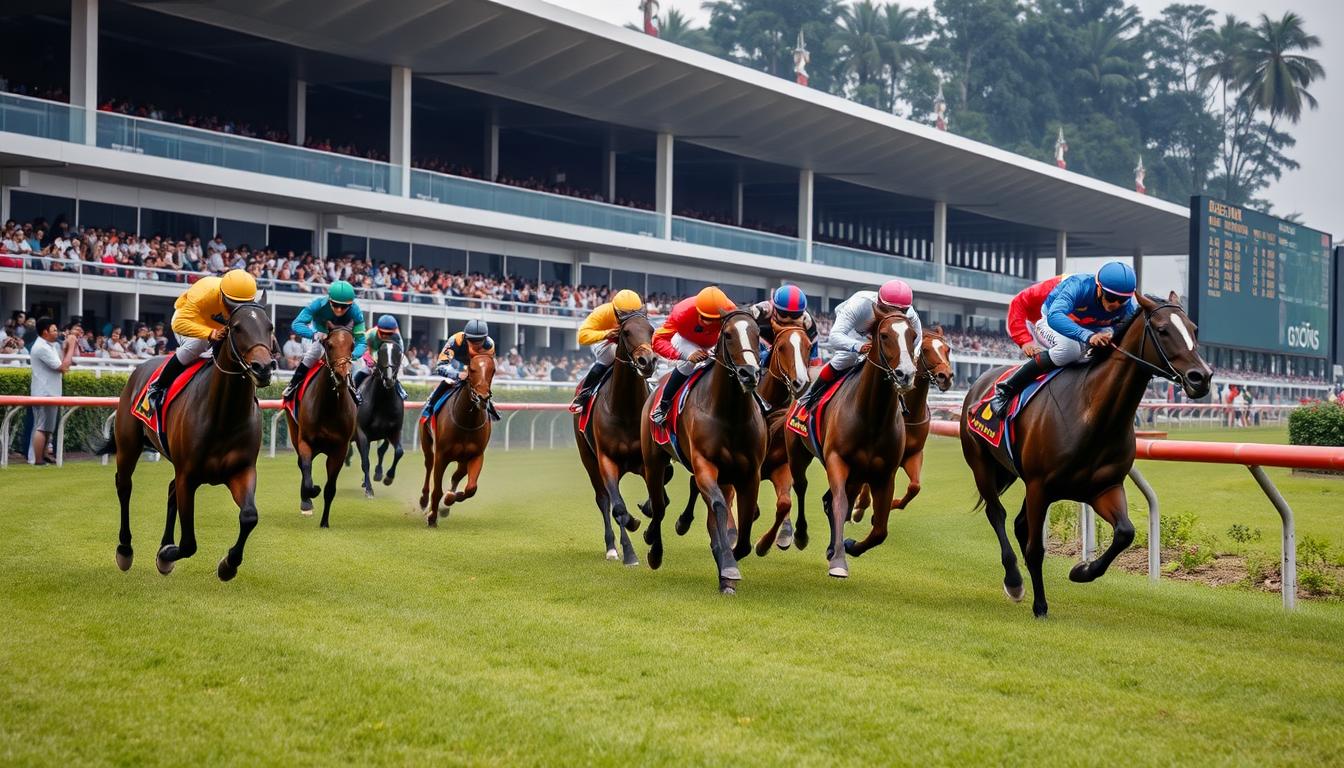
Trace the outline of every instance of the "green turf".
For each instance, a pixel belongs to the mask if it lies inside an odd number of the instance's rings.
[[[259,525],[237,580],[222,585],[213,567],[236,533],[236,516],[221,488],[201,493],[198,555],[164,578],[153,569],[169,466],[143,464],[136,492],[136,564],[124,575],[112,565],[117,525],[111,470],[88,462],[58,470],[16,467],[1,474],[8,491],[0,574],[0,764],[494,764],[787,764],[1259,764],[1337,764],[1344,725],[1344,605],[1312,603],[1287,616],[1275,595],[1168,582],[1115,572],[1088,586],[1069,583],[1067,558],[1046,561],[1052,615],[1044,622],[1003,598],[997,547],[982,514],[970,512],[972,489],[955,442],[936,438],[930,449],[924,493],[910,511],[896,516],[888,543],[852,563],[852,579],[826,578],[823,545],[746,560],[738,596],[719,597],[702,524],[670,542],[662,571],[605,562],[598,518],[573,451],[491,453],[480,494],[431,531],[411,511],[419,457],[409,457],[397,486],[370,502],[360,498],[353,473],[345,475],[329,532],[297,514],[297,473],[290,460],[262,461]],[[1238,514],[1225,501],[1235,496],[1271,530],[1274,516],[1243,469],[1144,466],[1171,508],[1197,509],[1219,523]],[[1308,479],[1284,487],[1307,526],[1338,530],[1344,483]],[[684,499],[685,474],[677,473],[673,504]]]

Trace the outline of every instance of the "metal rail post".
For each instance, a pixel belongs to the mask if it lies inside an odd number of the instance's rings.
[[[513,419],[523,411],[516,410],[511,412],[504,422],[505,426],[504,431],[504,445],[503,450],[507,451],[510,450],[510,426]]]
[[[111,429],[116,415],[115,411],[106,418],[105,420],[103,428],[103,436],[105,440],[111,440]],[[101,456],[101,465],[106,466],[109,460],[109,455],[105,453]]]
[[[1146,500],[1149,509],[1148,518],[1148,565],[1150,581],[1157,582],[1160,578],[1160,559],[1161,549],[1159,504],[1157,495],[1140,471],[1137,466],[1133,466],[1129,472],[1129,476]]]
[[[277,435],[279,419],[285,414],[284,407],[277,410],[271,419],[271,430],[269,444],[269,458],[275,458],[276,454]]]
[[[1282,601],[1285,609],[1292,610],[1296,608],[1296,590],[1297,584],[1295,526],[1293,512],[1277,488],[1261,467],[1257,465],[1248,465],[1249,470],[1282,519],[1282,552],[1281,559],[1282,581]]]
[[[56,465],[59,467],[63,466],[66,426],[69,417],[77,410],[79,406],[70,406],[64,412],[59,415],[57,431],[56,456]],[[35,457],[36,460],[45,460],[45,457]]]
[[[0,423],[0,439],[3,439],[3,446],[0,446],[0,468],[7,467],[9,462],[9,455],[12,442],[11,424],[14,416],[24,410],[22,406],[15,406],[6,409],[3,419]]]

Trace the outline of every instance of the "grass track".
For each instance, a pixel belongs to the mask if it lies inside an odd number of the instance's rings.
[[[747,559],[738,597],[718,597],[702,523],[683,539],[667,530],[668,552],[661,572],[606,562],[590,491],[571,451],[494,453],[487,458],[481,493],[431,532],[410,511],[420,472],[418,456],[405,463],[397,486],[366,503],[347,469],[329,532],[297,514],[297,474],[290,460],[262,461],[259,525],[235,582],[218,583],[213,566],[236,535],[236,517],[224,489],[204,489],[198,505],[198,554],[165,579],[153,569],[169,466],[141,464],[133,520],[138,560],[127,575],[115,570],[116,512],[110,469],[86,462],[59,470],[9,469],[0,569],[0,764],[792,764],[1098,764],[1338,764],[1344,725],[1344,605],[1314,603],[1285,616],[1276,596],[1143,579],[1114,571],[1090,586],[1068,583],[1066,559],[1046,560],[1051,619],[1040,623],[1002,597],[997,549],[982,515],[970,513],[972,488],[955,442],[934,439],[923,493],[910,512],[897,514],[888,543],[852,563],[851,580],[826,579],[821,539],[808,549]],[[1216,528],[1254,514],[1275,542],[1276,518],[1244,469],[1144,464],[1169,510],[1196,509]],[[1338,531],[1344,482],[1296,479],[1282,483],[1306,530]],[[684,500],[684,472],[671,486],[675,508]],[[644,498],[638,482],[626,481],[627,499]]]

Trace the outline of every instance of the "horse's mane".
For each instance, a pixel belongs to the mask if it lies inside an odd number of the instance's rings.
[[[1137,320],[1145,314],[1142,308],[1121,322],[1114,326],[1114,338],[1117,344],[1124,340],[1126,334],[1132,326],[1137,325]],[[1159,307],[1172,305],[1165,299],[1154,295],[1144,294],[1145,297],[1159,306]]]

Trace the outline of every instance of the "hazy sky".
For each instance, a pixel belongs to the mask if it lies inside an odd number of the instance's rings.
[[[1324,65],[1328,77],[1313,86],[1312,91],[1320,103],[1319,110],[1305,113],[1301,122],[1291,130],[1299,143],[1289,154],[1303,166],[1300,170],[1288,173],[1264,195],[1274,203],[1276,213],[1301,212],[1308,226],[1331,233],[1336,241],[1344,240],[1344,147],[1340,144],[1344,133],[1344,0],[1288,0],[1283,4],[1257,0],[1214,0],[1204,3],[1222,13],[1231,13],[1253,22],[1264,12],[1276,17],[1291,9],[1304,18],[1307,30],[1322,39],[1322,46],[1311,53]],[[553,3],[619,25],[641,19],[638,0],[548,0]],[[708,21],[708,15],[695,0],[661,0],[662,11],[675,7],[702,25]],[[1146,19],[1155,17],[1171,0],[1130,0],[1138,5]],[[904,4],[919,7],[931,7],[934,0],[904,0]]]

